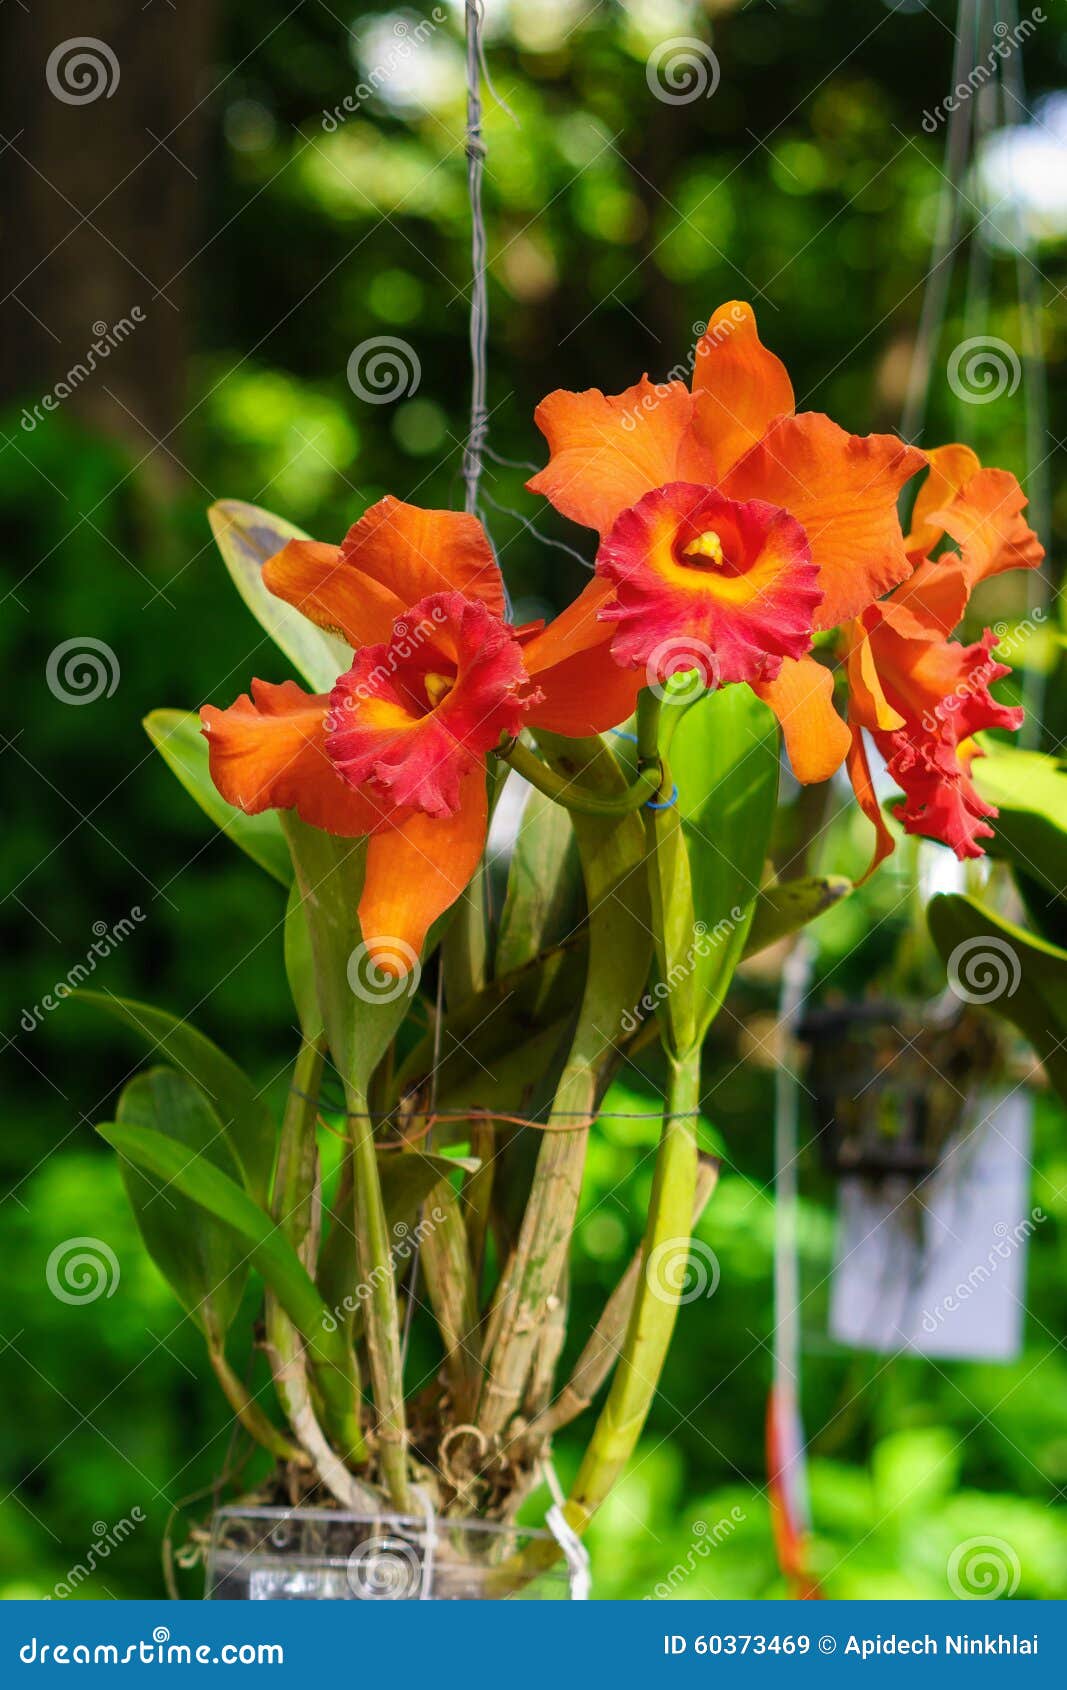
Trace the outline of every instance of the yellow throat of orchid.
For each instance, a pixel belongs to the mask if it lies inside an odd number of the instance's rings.
[[[724,562],[723,548],[719,535],[712,529],[700,534],[684,548],[684,555],[689,558],[707,561],[720,568]]]
[[[434,672],[427,672],[424,677],[425,690],[432,707],[436,709],[454,688],[455,678]]]

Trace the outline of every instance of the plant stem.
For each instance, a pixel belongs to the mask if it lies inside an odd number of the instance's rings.
[[[661,1266],[668,1255],[688,1249],[697,1183],[698,1159],[695,1123],[691,1113],[699,1106],[700,1049],[682,1058],[669,1058],[667,1105],[657,1158],[641,1260],[641,1272],[616,1372],[565,1509],[570,1524],[582,1532],[616,1481],[636,1445],[655,1394],[675,1323],[680,1291],[673,1275]]]
[[[433,1223],[425,1229],[420,1246],[427,1290],[445,1352],[445,1365],[453,1400],[453,1420],[460,1424],[474,1411],[481,1379],[481,1362],[478,1346],[479,1318],[471,1260],[460,1201],[449,1179],[445,1178],[434,1187],[423,1209]]]
[[[637,1250],[624,1274],[616,1285],[575,1365],[569,1380],[551,1405],[530,1424],[530,1438],[545,1439],[572,1421],[586,1409],[608,1377],[618,1356],[639,1283],[643,1256],[643,1246]],[[711,1197],[718,1179],[720,1164],[716,1158],[702,1153],[699,1159],[692,1223],[694,1227]]]
[[[640,807],[659,790],[662,776],[658,756],[654,753],[648,765],[641,759],[636,782],[622,792],[611,796],[595,794],[556,772],[519,741],[514,741],[511,745],[498,751],[497,755],[540,791],[565,807],[583,814],[607,817],[624,815]]]
[[[382,1196],[372,1124],[365,1094],[346,1084],[346,1108],[349,1112],[354,1178],[354,1221],[358,1272],[372,1293],[366,1302],[366,1339],[372,1388],[377,1415],[382,1473],[394,1507],[401,1512],[410,1512],[399,1314],[389,1235]]]
[[[235,1375],[226,1358],[222,1345],[209,1342],[209,1358],[219,1383],[231,1407],[245,1430],[259,1443],[278,1459],[306,1468],[311,1465],[309,1456],[282,1433],[268,1418],[256,1403],[239,1377]]]

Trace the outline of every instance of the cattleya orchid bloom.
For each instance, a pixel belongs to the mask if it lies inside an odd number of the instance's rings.
[[[400,975],[414,965],[430,924],[462,894],[482,857],[488,826],[486,757],[503,740],[517,736],[524,722],[579,736],[612,726],[627,713],[629,691],[619,670],[592,688],[565,617],[545,630],[515,630],[505,619],[505,588],[488,539],[475,516],[451,511],[426,511],[388,497],[366,511],[339,546],[293,539],[263,566],[263,582],[271,592],[353,645],[353,662],[327,695],[310,695],[294,682],[260,682],[227,709],[205,706],[201,712],[214,784],[229,803],[251,815],[269,809],[294,809],[306,823],[335,835],[370,839],[359,917],[368,952],[383,970]]]
[[[929,452],[930,471],[918,494],[906,547],[913,574],[882,601],[869,606],[845,630],[851,734],[848,766],[857,798],[878,835],[870,872],[895,848],[872,785],[861,729],[868,728],[906,802],[896,812],[907,832],[933,837],[951,846],[961,860],[983,854],[978,841],[993,834],[988,822],[998,813],[979,796],[970,775],[975,733],[991,727],[1017,729],[1024,717],[1021,708],[1004,706],[991,697],[990,685],[1011,671],[992,655],[997,639],[988,627],[979,641],[967,646],[948,637],[962,618],[973,589],[982,581],[1012,568],[1036,568],[1045,552],[1021,514],[1027,502],[1017,479],[1005,470],[982,468],[975,453],[964,445],[949,445]],[[959,549],[931,555],[947,538]]]
[[[600,666],[605,652],[630,673],[632,694],[683,669],[700,668],[708,685],[747,681],[778,715],[795,774],[804,782],[825,779],[840,765],[849,747],[849,732],[833,706],[833,675],[808,654],[814,632],[847,621],[912,573],[895,508],[900,486],[925,463],[924,454],[891,435],[852,436],[820,412],[795,414],[793,389],[782,362],[760,343],[751,307],[734,301],[716,310],[697,346],[691,391],[677,379],[654,385],[646,377],[621,394],[553,392],[537,408],[536,419],[550,446],[550,461],[528,484],[566,516],[600,532],[595,579],[571,608],[572,644]]]

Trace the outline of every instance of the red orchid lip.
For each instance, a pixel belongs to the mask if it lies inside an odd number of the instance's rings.
[[[736,501],[711,487],[677,481],[648,493],[618,517],[598,551],[597,572],[613,584],[616,592],[598,611],[598,619],[618,625],[610,646],[614,659],[625,667],[646,664],[670,648],[672,669],[679,667],[679,653],[689,645],[709,665],[719,683],[771,680],[779,674],[783,658],[800,658],[811,646],[814,613],[822,598],[806,532],[790,512],[762,500]]]
[[[413,807],[437,818],[456,814],[463,778],[504,735],[517,736],[527,709],[541,694],[530,687],[516,633],[482,603],[455,592],[428,595],[394,624],[390,641],[362,647],[332,690],[326,721],[326,753],[340,778],[351,788],[377,790],[394,805]]]

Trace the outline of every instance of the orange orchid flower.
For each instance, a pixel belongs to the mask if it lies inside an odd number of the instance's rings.
[[[796,776],[805,782],[825,779],[842,763],[849,745],[848,729],[833,708],[833,676],[808,653],[814,630],[831,628],[856,614],[911,573],[896,513],[898,489],[926,460],[922,453],[891,435],[852,436],[819,412],[795,414],[793,390],[783,363],[760,343],[751,307],[736,301],[718,308],[697,345],[691,391],[679,380],[654,385],[647,377],[621,394],[553,392],[540,404],[535,417],[550,446],[550,461],[528,484],[565,515],[600,532],[595,579],[567,613],[588,657],[602,667],[606,652],[629,673],[632,699],[642,685],[664,680],[679,669],[703,668],[708,684],[746,681],[776,711]]]
[[[252,691],[224,710],[206,705],[201,713],[215,786],[230,803],[250,815],[269,809],[294,809],[305,822],[338,836],[370,838],[359,917],[368,951],[383,969],[400,975],[414,964],[430,924],[464,892],[483,853],[488,825],[486,757],[503,738],[516,736],[524,722],[577,736],[616,724],[632,704],[620,670],[590,697],[588,672],[567,618],[529,638],[506,623],[504,585],[489,542],[477,518],[460,512],[423,510],[387,497],[364,513],[340,546],[293,539],[263,566],[263,582],[271,592],[353,645],[353,662],[328,694],[312,695],[293,682],[252,681]]]
[[[869,873],[895,848],[873,788],[861,729],[869,730],[906,800],[896,813],[907,831],[950,844],[960,859],[982,855],[981,839],[993,835],[988,821],[998,813],[979,796],[968,771],[977,750],[972,737],[984,728],[1018,728],[1023,710],[999,704],[990,694],[990,685],[1011,671],[992,655],[997,639],[988,627],[979,641],[967,646],[948,637],[962,618],[972,591],[981,581],[1010,569],[1037,567],[1045,551],[1022,515],[1027,501],[1016,478],[1004,470],[982,468],[974,451],[963,445],[949,445],[929,452],[930,469],[916,499],[911,532],[904,542],[913,573],[885,599],[866,608],[845,632],[851,736],[848,767],[858,801],[875,826],[877,838]],[[958,549],[932,556],[947,537]]]

